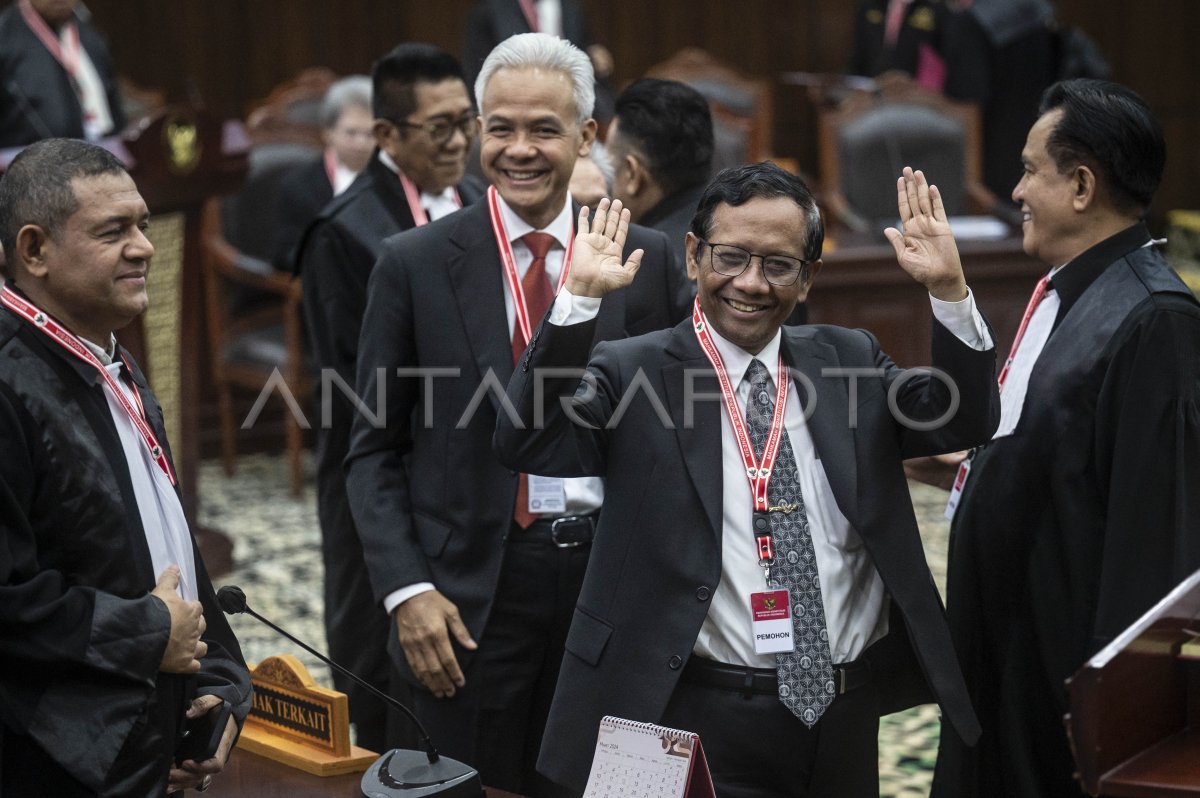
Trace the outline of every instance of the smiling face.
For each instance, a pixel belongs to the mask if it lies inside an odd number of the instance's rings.
[[[376,120],[376,142],[395,162],[404,173],[422,191],[437,193],[460,182],[464,176],[471,139],[457,128],[447,140],[440,143],[432,139],[427,130],[416,127],[402,127],[388,120]],[[413,125],[427,125],[440,122],[453,125],[471,112],[471,103],[463,80],[453,78],[435,82],[419,81],[413,87],[417,108],[403,121]]]
[[[1022,153],[1023,175],[1013,192],[1012,198],[1020,207],[1022,215],[1023,247],[1027,254],[1053,266],[1061,265],[1077,254],[1073,239],[1078,233],[1078,215],[1076,211],[1076,182],[1074,172],[1061,173],[1046,147],[1047,139],[1053,132],[1062,114],[1062,110],[1053,110],[1040,117],[1030,130]]]
[[[41,235],[24,267],[33,279],[17,281],[46,310],[79,335],[101,346],[108,346],[110,332],[122,328],[147,309],[146,279],[154,249],[144,233],[150,212],[129,175],[122,173],[72,179],[72,186],[78,207],[52,238],[39,229],[23,228],[19,236]]]
[[[520,218],[540,230],[563,209],[576,159],[587,155],[595,136],[595,120],[578,121],[570,77],[564,73],[534,68],[501,68],[489,79],[482,94],[481,123],[481,162],[484,173],[507,203]]]
[[[772,338],[799,301],[804,300],[821,265],[820,260],[811,264],[807,281],[800,279],[788,286],[778,286],[765,281],[760,258],[755,257],[740,275],[732,277],[716,273],[711,266],[711,246],[703,244],[689,231],[685,242],[689,277],[697,281],[700,305],[709,323],[726,339],[750,353],[757,354]],[[710,244],[727,244],[762,255],[781,255],[804,260],[807,226],[803,210],[788,197],[756,197],[738,206],[720,204],[714,209],[706,239]]]

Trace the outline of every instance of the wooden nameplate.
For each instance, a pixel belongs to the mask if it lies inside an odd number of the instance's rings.
[[[293,655],[280,655],[268,658],[253,668],[251,675],[254,691],[252,707],[238,742],[238,747],[318,776],[329,776],[366,771],[378,757],[377,753],[351,744],[349,737],[348,704],[346,694],[318,686],[307,670]]]

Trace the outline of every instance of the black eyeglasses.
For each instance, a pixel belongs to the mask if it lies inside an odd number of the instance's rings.
[[[419,129],[425,132],[433,142],[439,145],[443,145],[449,141],[457,129],[469,142],[476,134],[476,116],[472,113],[467,113],[455,120],[435,119],[420,123],[415,123],[402,120],[388,119],[394,124],[400,127]]]
[[[710,264],[714,271],[725,276],[735,277],[741,275],[749,265],[753,257],[759,257],[765,279],[771,284],[779,286],[788,286],[793,284],[803,275],[806,281],[811,261],[782,255],[759,255],[733,245],[713,244],[698,238],[699,243],[710,247]]]

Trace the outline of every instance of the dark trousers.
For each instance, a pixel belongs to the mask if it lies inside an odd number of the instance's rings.
[[[411,703],[411,689],[395,671],[387,650],[388,637],[396,635],[394,623],[374,596],[368,578],[362,545],[352,518],[341,467],[347,449],[346,428],[320,430],[318,446],[317,506],[322,538],[322,555],[325,575],[324,588],[325,626],[329,657],[381,691],[390,693],[403,703]],[[335,669],[332,673],[334,689],[347,694],[350,720],[355,726],[356,742],[359,746],[381,753],[391,748],[412,746],[415,737],[406,718],[397,722],[393,716],[403,715]]]
[[[878,699],[874,685],[868,683],[837,697],[811,730],[778,701],[777,695],[714,687],[696,682],[686,669],[666,709],[661,725],[697,733],[704,748],[718,798],[878,798]]]
[[[415,698],[419,716],[433,719],[430,732],[449,708],[446,702],[458,702],[460,707],[478,706],[474,724],[474,758],[461,757],[479,771],[483,784],[536,798],[557,798],[571,794],[536,772],[535,765],[563,655],[565,641],[584,574],[590,547],[556,548],[547,535],[536,531],[511,534],[506,543],[506,553],[493,608],[477,651],[464,672],[466,684],[452,699],[438,699],[422,689]],[[437,742],[448,753],[450,744]]]

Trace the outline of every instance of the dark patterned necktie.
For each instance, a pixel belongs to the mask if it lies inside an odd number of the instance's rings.
[[[785,429],[768,485],[768,502],[775,510],[769,513],[776,557],[770,571],[773,579],[789,591],[795,642],[794,651],[777,654],[777,674],[780,701],[807,726],[812,727],[835,697],[833,668],[818,571],[794,455]],[[764,363],[753,359],[744,378],[749,382],[750,392],[746,402],[746,425],[757,457],[761,458],[768,437],[775,406],[776,389]]]

